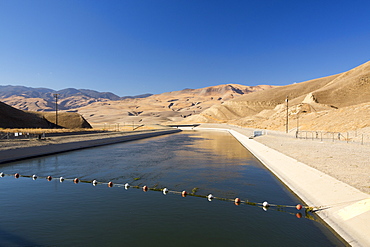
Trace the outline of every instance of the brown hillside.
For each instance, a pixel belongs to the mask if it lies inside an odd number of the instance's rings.
[[[49,103],[44,99],[40,98],[28,98],[21,96],[12,96],[12,97],[1,99],[3,102],[17,109],[31,111],[50,111],[54,109],[54,106]]]
[[[0,101],[0,128],[55,128],[55,113],[48,113],[32,112],[20,110],[14,108]],[[68,113],[58,112],[58,126],[64,128],[91,128],[90,124],[80,115],[76,113]]]
[[[284,130],[286,119],[286,105],[285,100],[287,96],[289,100],[289,120],[296,121],[298,113],[301,120],[301,126],[308,130],[317,130],[338,131],[339,129],[343,131],[366,127],[370,126],[370,122],[368,116],[368,107],[370,100],[370,61],[362,65],[344,73],[281,87],[277,87],[236,98],[210,108],[197,115],[187,118],[186,122],[227,122],[251,127]],[[295,125],[291,124],[289,129],[294,129]]]
[[[91,126],[80,114],[71,112],[58,112],[58,126],[69,129],[84,128],[92,128]],[[55,124],[55,113],[46,112],[44,113],[38,113],[50,122]]]
[[[0,102],[0,128],[51,128],[52,124],[46,120],[36,113],[27,112],[20,110],[14,108],[2,102]]]
[[[250,93],[271,88],[272,86],[261,85],[253,87],[235,84],[222,85],[198,89],[188,89],[160,94],[150,96],[146,98],[128,99],[117,101],[97,102],[84,107],[75,109],[86,118],[90,123],[97,124],[111,123],[130,124],[134,122],[139,123],[162,123],[172,121],[180,121],[195,114],[198,114],[204,110],[209,108],[214,105],[219,105],[228,100],[237,98]]]
[[[336,78],[326,85],[320,89],[313,92],[314,96],[320,104],[329,104],[334,105],[338,107],[342,107],[360,104],[370,101],[370,61],[349,71],[341,74]]]

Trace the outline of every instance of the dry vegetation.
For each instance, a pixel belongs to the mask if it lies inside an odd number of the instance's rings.
[[[99,102],[94,103],[87,106],[75,109],[79,113],[83,115],[93,126],[106,123],[109,124],[118,123],[121,125],[140,124],[163,123],[174,121],[180,121],[188,117],[199,113],[215,105],[219,105],[228,100],[240,97],[250,93],[268,89],[273,87],[264,85],[252,87],[234,84],[229,84],[197,89],[188,89],[155,95],[146,98],[136,99],[127,99],[119,101]]]
[[[298,125],[300,130],[331,131],[353,131],[370,127],[370,61],[347,72],[291,85],[276,87],[262,85],[253,87],[231,84],[217,86],[198,89],[188,89],[155,95],[145,98],[128,99],[116,101],[108,101],[91,103],[67,113],[59,113],[58,125],[65,128],[90,128],[89,122],[94,128],[113,130],[124,129],[134,129],[138,126],[151,124],[184,123],[228,123],[248,127],[266,129],[285,130],[286,122],[286,96],[289,100],[288,116],[290,131],[295,131]],[[55,122],[55,113],[28,112],[15,109],[0,102],[0,127],[7,128],[21,128],[28,127],[51,128]],[[43,104],[42,99],[35,99],[34,105],[40,108]],[[22,103],[19,98],[14,98],[18,105]],[[25,104],[32,105],[31,98]],[[71,100],[80,101],[76,98]]]
[[[285,130],[286,122],[286,105],[285,100],[287,96],[289,100],[288,116],[290,123],[289,130],[296,130],[298,121],[300,130],[345,131],[350,131],[370,127],[370,61],[345,73],[281,87],[277,87],[267,90],[258,92],[227,101],[220,105],[214,106],[204,111],[198,115],[188,118],[185,122],[196,122],[231,123],[247,127],[267,129]]]
[[[32,112],[19,110],[0,102],[0,128],[41,128],[45,129],[52,128],[67,128],[71,129],[82,128],[91,128],[90,124],[80,115],[76,113],[66,113],[62,112],[58,113],[58,126],[56,126],[56,120],[55,113]]]

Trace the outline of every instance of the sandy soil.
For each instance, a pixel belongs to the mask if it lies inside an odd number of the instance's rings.
[[[318,140],[313,140],[297,139],[291,136],[269,134],[260,137],[256,137],[255,140],[265,145],[289,156],[299,161],[325,173],[360,190],[361,191],[370,194],[370,164],[369,162],[370,146],[341,142],[322,142]]]

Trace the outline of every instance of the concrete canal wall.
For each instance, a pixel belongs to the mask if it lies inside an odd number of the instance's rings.
[[[315,208],[318,215],[336,232],[346,241],[352,246],[370,246],[370,229],[369,225],[370,219],[370,199],[369,195],[320,171],[306,165],[294,159],[272,149],[234,130],[227,129],[231,134],[259,160],[278,178],[310,207]]]
[[[207,125],[207,127],[201,127],[196,129],[200,130],[227,131],[232,135],[284,184],[294,193],[310,207],[314,208],[315,213],[331,228],[348,243],[352,246],[357,246],[361,247],[370,246],[370,198],[369,194],[363,192],[320,171],[249,138],[253,134],[253,129],[239,129],[234,127],[218,125]]]
[[[129,134],[113,137],[108,137],[99,139],[80,141],[64,143],[54,144],[39,146],[28,147],[17,149],[4,150],[0,151],[0,164],[8,162],[30,158],[34,157],[47,155],[70,151],[92,147],[100,146],[141,139],[147,138],[180,132],[181,130],[177,129],[162,130]]]

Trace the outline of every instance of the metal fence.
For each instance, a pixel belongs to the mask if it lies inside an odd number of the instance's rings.
[[[129,122],[125,123],[112,123],[96,124],[92,124],[93,129],[97,129],[105,131],[130,131],[135,130],[145,125],[141,124],[140,124],[133,122],[131,123]]]
[[[338,142],[354,143],[364,145],[370,145],[370,136],[366,134],[354,132],[333,132],[313,131],[297,131],[296,134],[296,138],[302,139],[315,140],[325,141]]]

